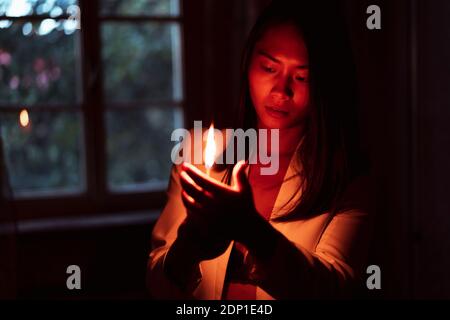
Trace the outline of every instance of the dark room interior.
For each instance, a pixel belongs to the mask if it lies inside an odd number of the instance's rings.
[[[171,131],[178,127],[191,128],[196,119],[225,129],[233,123],[239,98],[241,57],[247,36],[258,15],[270,0],[130,0],[0,1],[0,130],[2,142],[0,165],[2,192],[0,207],[0,299],[70,300],[111,299],[152,299],[145,282],[152,230],[166,202],[166,191],[170,169]],[[375,179],[376,219],[368,264],[379,266],[382,273],[381,290],[361,290],[356,299],[450,299],[450,196],[450,107],[450,19],[450,2],[445,0],[341,0],[339,4],[344,16],[356,68],[362,148],[370,158]],[[78,265],[82,273],[82,290],[67,290],[67,267]],[[367,8],[374,4],[381,8],[381,29],[369,30],[366,26]],[[20,15],[21,6],[33,7],[28,11]]]

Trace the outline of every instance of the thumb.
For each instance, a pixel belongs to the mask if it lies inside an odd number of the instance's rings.
[[[233,169],[232,177],[233,177],[234,184],[234,188],[239,191],[243,190],[249,187],[249,183],[248,178],[245,172],[245,171],[248,166],[248,162],[244,160],[240,160],[235,166]]]

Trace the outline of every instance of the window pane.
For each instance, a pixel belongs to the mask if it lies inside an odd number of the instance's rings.
[[[106,15],[172,15],[174,16],[179,15],[179,0],[101,0],[101,14]]]
[[[77,71],[81,69],[79,65],[79,31],[75,29],[73,21],[46,19],[38,23],[26,22],[14,22],[0,19],[0,23],[5,23],[0,30],[0,104],[19,104],[28,106],[38,103],[76,104],[79,99],[80,83]]]
[[[59,16],[66,13],[68,9],[71,10],[70,6],[79,4],[77,0],[0,0],[0,16],[18,17],[32,15],[49,15],[53,17]]]
[[[102,28],[103,48],[103,70],[104,96],[107,102],[131,102],[166,101],[179,100],[181,96],[181,76],[179,34],[179,26],[175,23],[104,23]]]
[[[159,188],[164,190],[172,163],[170,158],[172,148],[175,144],[171,140],[171,134],[174,129],[182,126],[182,114],[180,109],[170,108],[151,108],[144,109],[121,111],[107,111],[107,127],[108,179],[110,190],[129,190]]]
[[[15,195],[23,195],[41,193],[71,192],[82,189],[83,185],[82,176],[82,161],[81,146],[82,136],[80,115],[75,112],[29,112],[29,125],[24,127],[19,123],[19,113],[11,112],[1,112],[0,117],[1,132],[5,146],[5,150],[11,183]]]

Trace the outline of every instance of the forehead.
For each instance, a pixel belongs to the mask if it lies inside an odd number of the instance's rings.
[[[285,23],[272,26],[269,27],[264,33],[255,46],[255,54],[258,50],[262,50],[280,58],[283,58],[291,60],[296,60],[304,62],[308,62],[308,54],[305,41],[301,33],[295,25],[291,23]]]

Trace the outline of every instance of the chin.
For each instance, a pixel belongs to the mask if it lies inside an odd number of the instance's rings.
[[[286,120],[288,119],[277,119],[270,117],[266,117],[268,118],[263,118],[262,122],[265,127],[269,129],[282,129],[289,128],[289,121]]]

